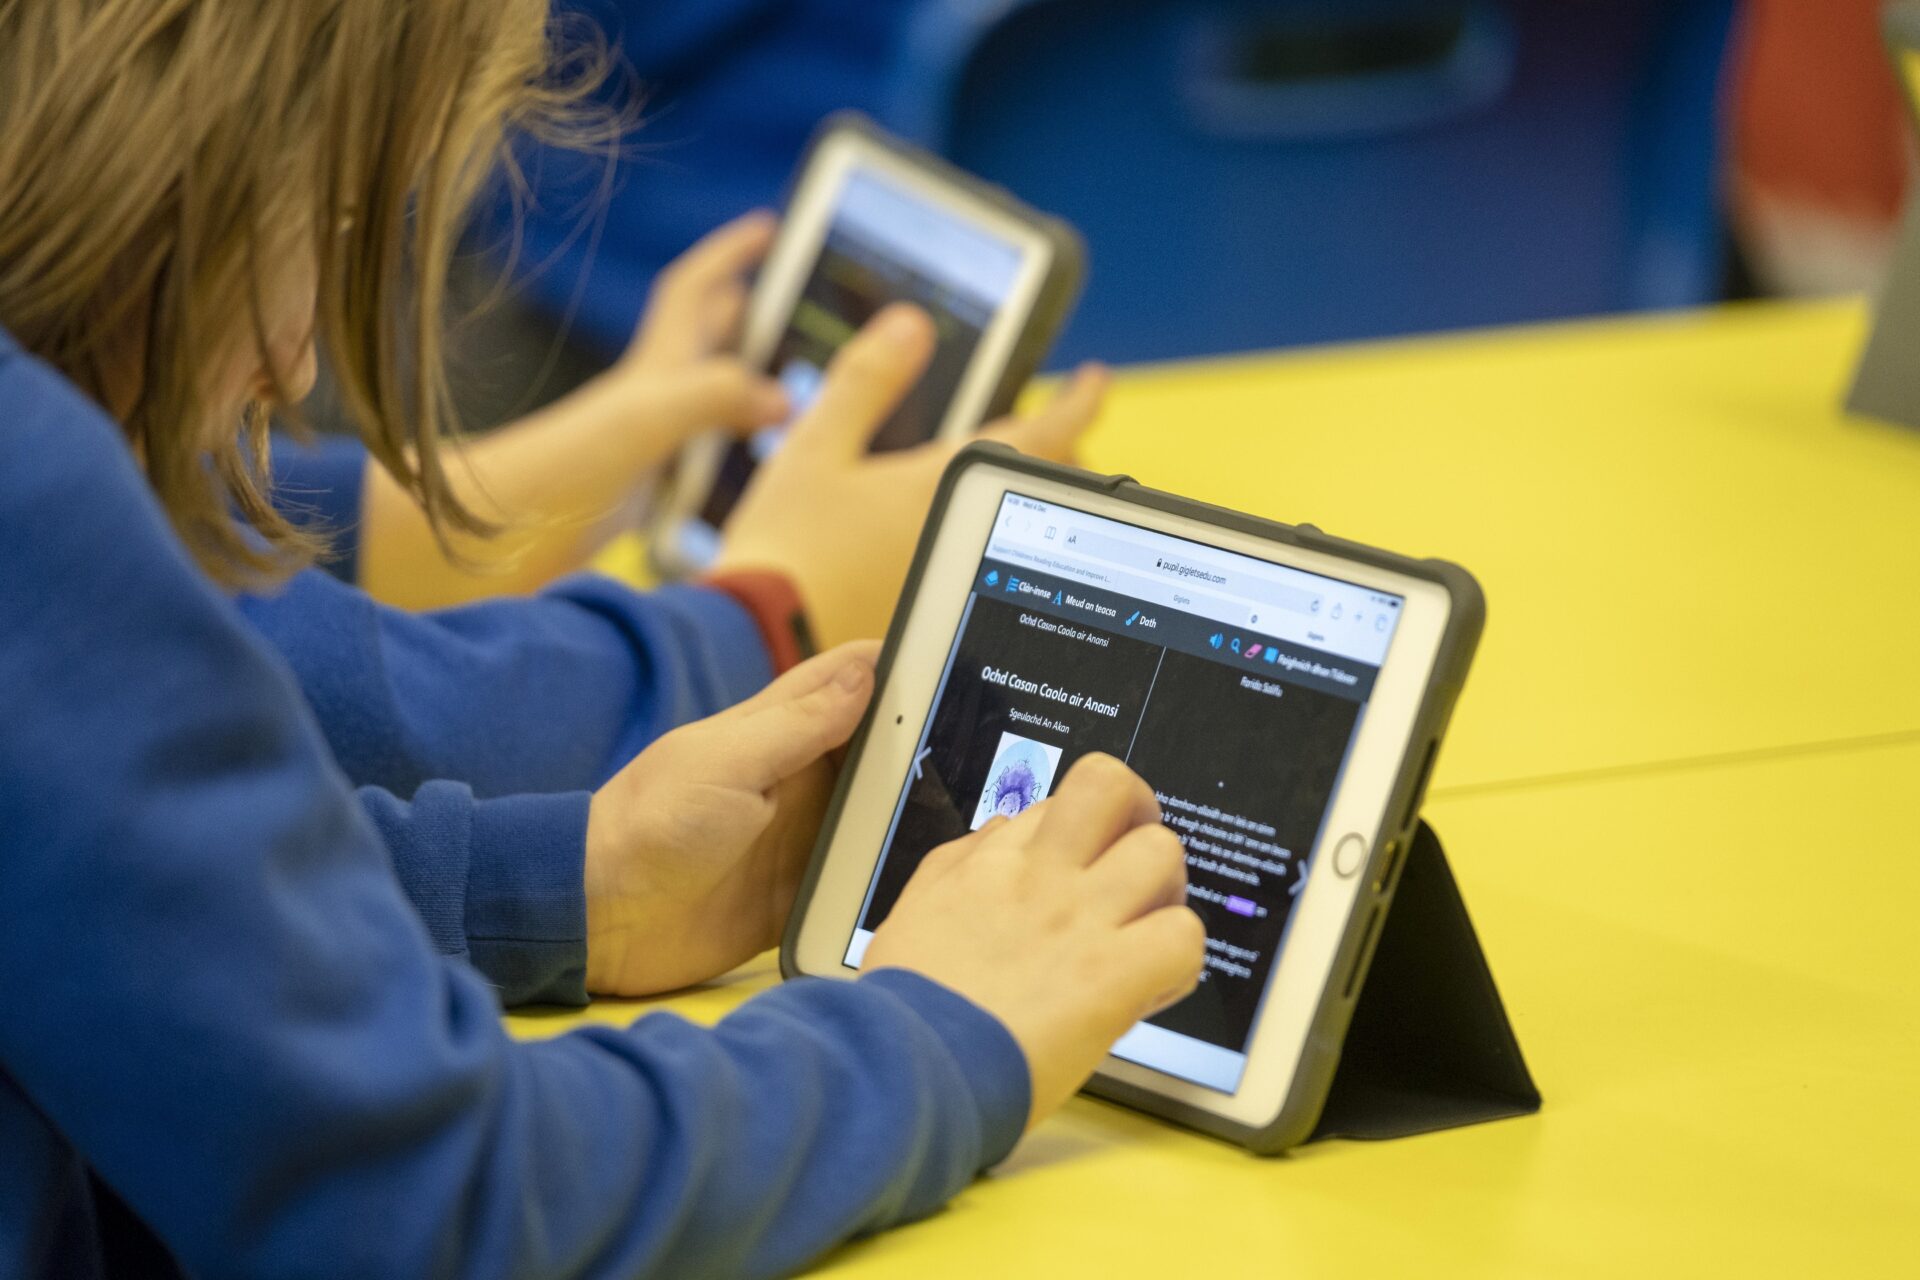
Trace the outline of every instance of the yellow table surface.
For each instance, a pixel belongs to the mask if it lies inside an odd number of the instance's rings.
[[[1920,1247],[1920,878],[1908,809],[1920,770],[1920,434],[1844,419],[1837,407],[1865,327],[1857,304],[1769,306],[1128,371],[1086,453],[1089,463],[1160,487],[1470,567],[1488,589],[1492,620],[1429,801],[1548,1105],[1541,1116],[1383,1144],[1333,1143],[1267,1162],[1090,1100],[1077,1100],[938,1218],[840,1251],[827,1270],[845,1275],[1336,1275],[1913,1274]],[[709,1021],[774,980],[770,958],[665,1005]],[[516,1034],[548,1034],[583,1018],[623,1022],[654,1005],[604,1002],[582,1015],[514,1017]]]
[[[1330,1143],[1266,1161],[1084,1098],[1029,1136],[1006,1164],[933,1219],[846,1248],[829,1260],[827,1274],[858,1276],[1360,1276],[1909,1275],[1920,1250],[1920,944],[1914,923],[1920,876],[1906,803],[1920,777],[1920,746],[1847,750],[1459,798],[1430,805],[1547,1103],[1541,1115],[1390,1143]],[[709,1021],[775,979],[770,956],[715,987],[665,1002],[687,1016]],[[605,1002],[580,1015],[512,1018],[516,1034],[548,1034],[585,1018],[622,1023],[653,1005]]]
[[[1904,671],[1920,650],[1920,471],[1920,433],[1845,418],[1839,408],[1865,328],[1865,310],[1853,304],[1757,305],[1641,320],[1600,322],[1190,364],[1126,372],[1085,452],[1089,465],[1183,494],[1414,554],[1455,559],[1478,576],[1489,598],[1490,625],[1435,778],[1444,788],[1920,728],[1920,681]]]
[[[1564,324],[1123,370],[1083,452],[1086,465],[1203,500],[1414,554],[1451,558],[1475,573],[1489,596],[1491,623],[1436,774],[1436,789],[1483,786],[1867,736],[1920,734],[1920,680],[1902,678],[1899,664],[1920,648],[1920,550],[1920,433],[1847,417],[1840,407],[1867,326],[1864,307],[1845,301],[1814,304],[1752,304],[1634,319]],[[650,580],[641,543],[629,536],[605,549],[596,567],[643,585]]]

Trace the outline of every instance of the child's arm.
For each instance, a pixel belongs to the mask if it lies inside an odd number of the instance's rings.
[[[440,954],[467,960],[492,982],[504,1003],[584,1003],[587,994],[650,995],[711,979],[773,946],[788,915],[835,776],[829,757],[849,740],[870,700],[876,645],[866,642],[816,656],[736,708],[673,732],[650,746],[599,791],[477,799],[466,784],[426,783],[405,802],[378,788],[362,788],[361,803],[381,835],[399,880]]]
[[[195,1274],[273,1274],[313,1266],[357,1276],[765,1274],[793,1268],[844,1236],[928,1211],[1008,1148],[1029,1108],[1022,1052],[995,1018],[929,981],[901,973],[845,984],[797,984],[756,1000],[712,1033],[668,1017],[527,1046],[504,1038],[491,993],[468,971],[436,957],[287,677],[182,554],[113,429],[79,397],[14,398],[0,452],[0,590],[9,618],[0,632],[0,912],[0,967],[9,988],[0,1019],[0,1144],[21,1161],[70,1170],[76,1153]],[[68,1231],[90,1229],[85,1179],[46,1177],[1,1189],[10,1219]]]
[[[938,985],[896,970],[851,984],[798,983],[755,1000],[710,1034],[667,1016],[527,1047],[502,1040],[491,999],[467,973],[435,964],[342,795],[335,791],[285,688],[246,643],[200,625],[173,601],[126,600],[144,633],[192,643],[149,646],[138,657],[92,642],[87,651],[116,669],[157,658],[171,675],[164,686],[134,691],[56,675],[64,657],[6,644],[0,666],[32,677],[46,704],[16,707],[3,764],[33,804],[0,803],[0,892],[18,915],[0,939],[0,967],[15,985],[0,1024],[0,1068],[58,1128],[7,1133],[10,1149],[58,1152],[67,1140],[195,1272],[272,1274],[324,1251],[330,1266],[355,1275],[757,1275],[787,1272],[845,1236],[925,1213],[1010,1147],[1031,1107],[1022,1052],[997,1020]],[[1127,976],[1102,958],[1098,999],[1129,1001]],[[26,1217],[58,1218],[57,1206],[29,1204]],[[69,639],[107,640],[66,626]]]
[[[587,1002],[588,948],[585,852],[592,794],[584,791],[476,799],[468,786],[453,781],[428,782],[405,801],[378,787],[362,787],[357,795],[392,863],[396,878],[439,954],[473,965],[506,1007],[531,1004],[582,1005]]]
[[[425,615],[385,606],[323,573],[309,570],[274,595],[241,598],[241,611],[292,668],[341,766],[354,784],[380,786],[405,797],[433,778],[459,779],[481,795],[594,789],[664,732],[736,704],[765,686],[773,671],[755,620],[731,596],[706,587],[676,586],[642,594],[603,578],[581,575],[529,599],[485,602]]]
[[[600,578],[573,579],[532,600],[489,603],[419,616],[376,604],[358,590],[310,571],[273,598],[242,598],[242,609],[292,667],[330,745],[378,830],[400,881],[441,954],[468,960],[496,987],[503,1003],[582,1003],[588,937],[583,891],[587,795],[663,734],[750,698],[767,682],[770,660],[752,619],[728,595],[702,588],[669,588],[644,597]],[[631,993],[650,967],[623,966],[613,990]],[[692,974],[702,980],[731,966],[750,951]],[[689,859],[699,852],[678,848],[634,852]],[[690,921],[699,940],[713,942],[717,931]],[[651,938],[652,961],[668,940]]]
[[[424,611],[486,599],[525,596],[582,567],[615,535],[640,523],[639,503],[653,477],[690,438],[707,430],[759,426],[782,419],[786,401],[732,360],[716,361],[680,375],[620,386],[611,375],[526,418],[448,451],[450,478],[468,508],[500,524],[501,533],[488,539],[454,537],[465,564],[449,561],[417,504],[351,436],[319,436],[305,443],[276,435],[273,449],[273,502],[292,520],[329,536],[323,568],[388,604]]]
[[[306,448],[282,442],[275,450],[277,504],[311,508],[334,532],[344,575],[383,601],[413,609],[440,608],[488,597],[525,594],[580,568],[614,533],[635,523],[635,502],[652,476],[689,440],[708,430],[745,431],[779,422],[788,415],[787,399],[777,384],[727,354],[746,302],[745,276],[763,257],[776,225],[770,215],[755,212],[715,230],[665,269],[655,283],[642,324],[628,350],[604,372],[566,398],[445,454],[449,481],[467,509],[504,527],[496,538],[452,537],[463,564],[450,562],[414,499],[355,446],[328,439]]]

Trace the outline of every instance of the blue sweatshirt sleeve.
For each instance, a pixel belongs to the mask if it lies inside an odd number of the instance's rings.
[[[51,1169],[75,1151],[196,1276],[328,1273],[369,1277],[771,1275],[794,1269],[845,1237],[927,1213],[1012,1145],[1029,1105],[1024,1061],[1004,1027],[957,995],[904,972],[789,985],[751,1001],[710,1032],[665,1015],[527,1045],[505,1038],[492,994],[465,966],[438,957],[286,673],[182,555],[109,423],[42,369],[26,375],[1,350],[0,593],[9,618],[0,639],[0,959],[0,1090],[19,1090],[46,1127],[0,1134],[0,1146],[43,1151]],[[3,1221],[52,1220],[61,1209],[34,1179],[0,1186]]]
[[[364,478],[368,454],[357,439],[339,436],[317,436],[310,442],[301,442],[276,434],[272,446],[273,504],[284,516],[298,524],[326,533],[330,539],[330,553],[321,561],[321,568],[346,582],[355,582],[357,575]]]
[[[587,795],[660,734],[747,698],[771,677],[770,661],[751,617],[727,595],[680,587],[643,595],[604,578],[584,574],[542,594],[420,615],[380,605],[348,581],[310,570],[274,594],[241,598],[247,618],[290,664],[338,762],[355,785],[439,951],[471,962],[508,1003],[584,1003],[585,950],[582,876]],[[356,522],[364,453],[352,442],[330,441],[310,449],[288,443],[276,450],[277,500],[298,518],[307,495],[331,527]]]
[[[400,885],[421,918],[437,953],[469,962],[494,987],[502,1005],[587,1003],[584,852],[591,793],[516,796],[476,801],[465,784],[441,781],[426,784],[408,802],[373,787],[360,789],[361,804],[389,852]]]
[[[339,764],[355,784],[410,795],[428,780],[459,779],[480,796],[595,789],[654,739],[678,726],[713,714],[754,694],[772,678],[771,664],[751,615],[723,592],[695,587],[670,587],[643,594],[595,574],[570,578],[533,597],[496,600],[424,615],[391,608],[324,574],[308,570],[275,594],[242,598],[242,613],[291,666]]]

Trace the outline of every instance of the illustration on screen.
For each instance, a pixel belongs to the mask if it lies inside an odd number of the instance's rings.
[[[1062,752],[1061,748],[1009,733],[1002,733],[988,777],[980,795],[969,829],[977,830],[995,816],[1013,817],[1045,798],[1049,792]]]

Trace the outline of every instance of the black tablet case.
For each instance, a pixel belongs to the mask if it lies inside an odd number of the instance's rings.
[[[1896,250],[1877,303],[1870,337],[1858,365],[1845,407],[1851,413],[1909,427],[1920,427],[1920,361],[1913,357],[1920,344],[1920,201],[1910,189]],[[1883,36],[1912,121],[1920,126],[1920,88],[1907,73],[1906,58],[1920,52],[1920,4],[1892,4],[1883,11]]]
[[[790,206],[823,142],[837,133],[856,133],[876,147],[889,152],[937,179],[1039,231],[1053,246],[1052,264],[1040,287],[1026,322],[975,427],[1009,415],[1072,314],[1084,284],[1088,262],[1085,240],[1071,223],[1026,204],[1007,189],[960,168],[941,157],[894,136],[860,112],[848,109],[834,112],[819,123],[787,185],[783,206]],[[686,576],[693,570],[666,555],[664,535],[678,504],[671,501],[662,504],[652,517],[648,554],[651,569],[669,581]]]
[[[1418,827],[1349,1026],[1334,1079],[1311,1140],[1338,1137],[1368,1139],[1401,1137],[1536,1112],[1542,1105],[1439,840],[1424,820]]]
[[[1240,1124],[1101,1073],[1084,1090],[1268,1155],[1330,1136],[1379,1140],[1534,1112],[1541,1105],[1440,843],[1430,827],[1416,817],[1432,760],[1409,757],[1390,797],[1389,812],[1407,814],[1398,837],[1406,842],[1398,867],[1380,870],[1393,856],[1393,831],[1384,830],[1360,875],[1381,881],[1370,900],[1379,912],[1374,931],[1350,931],[1335,961],[1335,974],[1363,974],[1357,994],[1337,981],[1327,988],[1292,1088],[1273,1124],[1260,1128]],[[1456,606],[1412,740],[1439,743],[1484,623],[1485,603],[1471,575],[1444,561],[1416,560],[1328,535],[1312,525],[1283,525],[1148,488],[1123,475],[1103,476],[1025,456],[995,442],[973,442],[955,456],[939,486],[902,594],[903,602],[915,593],[958,476],[978,462],[1106,493],[1123,494],[1143,507],[1180,514],[1444,584]],[[850,783],[850,767],[836,788],[783,938],[779,959],[785,978],[800,974],[795,957],[799,928],[813,894]],[[878,686],[883,686],[900,638],[905,611],[898,611],[880,656]],[[863,724],[847,750],[850,764],[861,756],[868,726]]]
[[[1333,1077],[1306,1143],[1335,1138],[1378,1140],[1415,1135],[1538,1112],[1541,1102],[1442,847],[1432,828],[1422,820],[1413,833],[1378,927],[1379,937],[1342,1037],[1303,1061],[1303,1077],[1314,1060],[1327,1064]],[[1264,1154],[1277,1154],[1297,1145],[1286,1136],[1284,1119],[1265,1129],[1252,1129],[1105,1077],[1096,1077],[1088,1092],[1148,1111]],[[1309,1078],[1296,1083],[1296,1091],[1311,1096],[1318,1086]],[[1341,993],[1330,988],[1325,1000],[1340,1000]],[[1349,973],[1350,957],[1336,972]]]
[[[1011,412],[1028,381],[1033,377],[1078,302],[1088,265],[1086,241],[1069,221],[1032,207],[1010,191],[888,132],[864,114],[848,109],[832,113],[820,123],[789,183],[788,203],[798,189],[822,142],[836,133],[857,133],[873,146],[889,152],[928,174],[1040,232],[1052,244],[1053,256],[1026,323],[980,419],[988,423]]]

